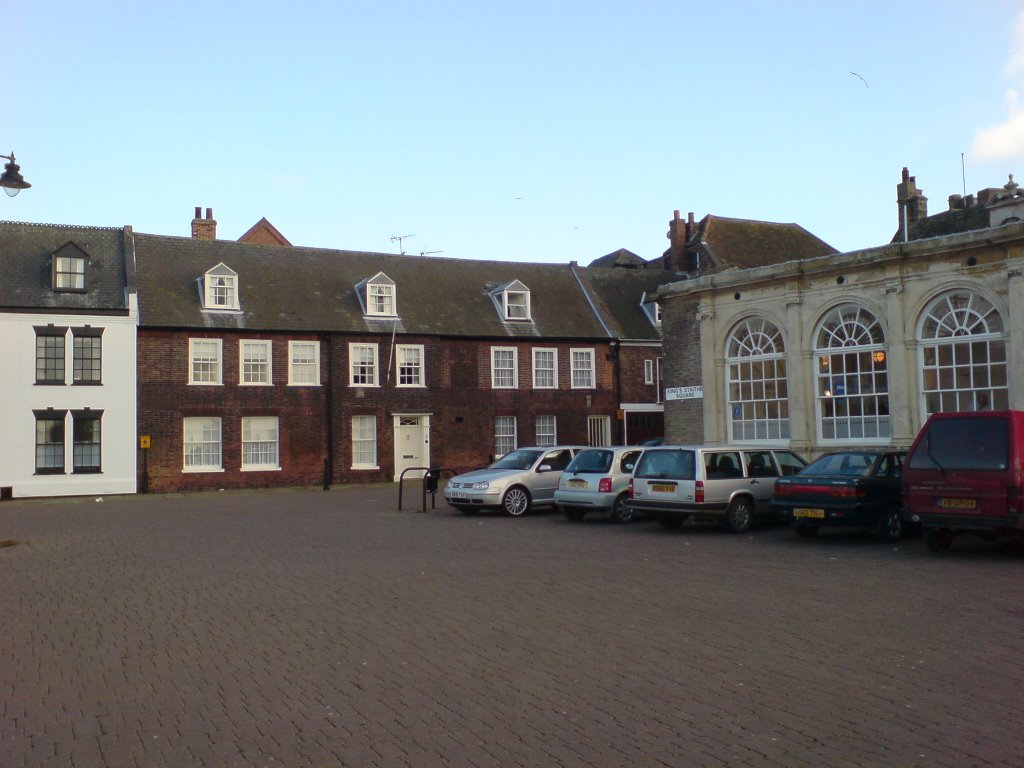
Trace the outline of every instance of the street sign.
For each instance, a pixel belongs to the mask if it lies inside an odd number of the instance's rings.
[[[703,399],[703,386],[688,386],[686,387],[678,387],[666,388],[665,393],[665,401],[673,400]]]

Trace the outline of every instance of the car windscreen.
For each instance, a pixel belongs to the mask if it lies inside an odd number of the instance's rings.
[[[610,471],[614,454],[608,450],[583,450],[572,461],[569,465],[566,471],[570,473],[606,473]]]
[[[934,419],[920,440],[907,465],[912,469],[986,471],[1006,471],[1009,461],[1009,427],[1007,419],[995,417]]]
[[[866,476],[877,458],[877,454],[869,453],[836,453],[825,455],[807,465],[799,474],[804,475],[821,475]]]
[[[493,469],[508,469],[525,470],[531,467],[542,453],[541,451],[520,449],[509,452],[489,466]]]
[[[694,450],[647,450],[643,454],[633,476],[639,478],[694,480],[696,463]]]

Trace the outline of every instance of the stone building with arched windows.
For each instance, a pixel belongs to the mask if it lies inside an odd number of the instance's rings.
[[[658,290],[665,352],[666,440],[671,442],[784,444],[811,455],[839,446],[909,445],[930,412],[1024,407],[1024,357],[1020,350],[1024,318],[1024,198],[1014,182],[967,197],[951,196],[949,211],[928,217],[926,201],[905,169],[898,189],[899,229],[891,244],[859,251],[804,258],[747,268],[724,268],[667,285]]]

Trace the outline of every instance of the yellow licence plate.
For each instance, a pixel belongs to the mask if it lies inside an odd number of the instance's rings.
[[[652,492],[669,493],[674,493],[677,487],[673,484],[653,484],[649,487]]]
[[[976,499],[950,498],[941,498],[939,501],[939,507],[947,509],[976,509]]]
[[[805,518],[825,518],[825,512],[823,509],[811,508],[794,508],[793,512],[794,517]]]
[[[584,480],[574,479],[568,480],[568,486],[572,488],[583,488],[587,487],[587,482]]]

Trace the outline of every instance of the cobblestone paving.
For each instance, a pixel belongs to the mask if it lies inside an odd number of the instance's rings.
[[[53,501],[8,501],[0,504],[0,538],[18,542],[0,550],[0,767],[269,766],[276,768],[346,766],[728,766],[844,768],[856,766],[1023,766],[1021,718],[1024,696],[1024,549],[1016,545],[959,542],[945,555],[930,553],[918,537],[898,546],[879,544],[860,533],[823,532],[817,541],[801,541],[784,528],[763,528],[739,537],[708,527],[668,532],[649,522],[619,527],[597,519],[573,524],[552,513],[517,519],[463,516],[443,506],[426,514],[398,510],[394,486]]]

